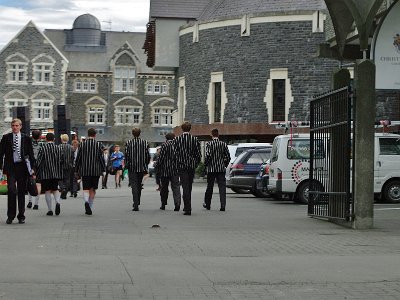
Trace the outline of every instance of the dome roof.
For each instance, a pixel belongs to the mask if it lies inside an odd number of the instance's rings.
[[[73,29],[92,29],[101,30],[101,25],[98,19],[94,16],[90,14],[84,14],[82,15],[77,17],[74,22],[73,25]]]

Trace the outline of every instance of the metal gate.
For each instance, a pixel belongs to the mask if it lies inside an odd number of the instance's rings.
[[[331,219],[350,220],[352,208],[351,205],[351,158],[352,154],[351,145],[351,134],[352,126],[351,122],[352,94],[349,86],[318,96],[311,101],[310,130],[310,156],[309,195],[308,214],[311,216],[321,217]]]

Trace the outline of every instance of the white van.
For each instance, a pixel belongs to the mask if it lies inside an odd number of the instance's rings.
[[[269,175],[268,192],[275,195],[287,195],[295,201],[308,204],[309,157],[310,158],[310,134],[299,134],[294,136],[286,135],[281,135],[276,137],[273,143],[270,162]],[[374,193],[380,196],[380,199],[389,202],[400,202],[400,135],[384,133],[375,133],[374,153]]]

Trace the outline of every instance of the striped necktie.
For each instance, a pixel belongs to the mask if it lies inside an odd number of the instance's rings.
[[[18,136],[16,133],[14,136],[13,151],[16,152],[17,152],[19,160],[20,158],[21,160],[20,149],[18,145]]]

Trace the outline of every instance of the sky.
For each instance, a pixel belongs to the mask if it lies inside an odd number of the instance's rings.
[[[146,24],[148,21],[150,0],[0,0],[0,51],[31,19],[40,30],[49,29],[71,29],[74,20],[80,15],[87,13],[94,15],[101,22],[102,30],[125,31],[138,31],[142,32],[146,31]]]

